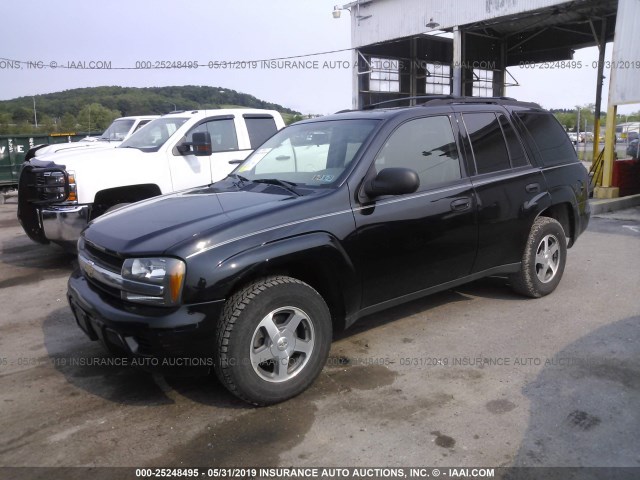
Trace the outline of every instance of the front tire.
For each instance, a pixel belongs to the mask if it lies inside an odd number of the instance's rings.
[[[522,266],[520,272],[508,276],[512,287],[516,292],[530,297],[537,298],[547,295],[554,291],[562,277],[566,260],[567,250],[565,233],[560,223],[551,217],[538,217],[533,224],[527,241],[522,259]]]
[[[216,335],[216,358],[215,370],[219,379],[231,393],[254,405],[268,405],[284,401],[303,392],[319,375],[328,357],[332,335],[332,325],[328,307],[318,292],[300,280],[284,276],[274,276],[255,281],[237,292],[227,300]]]

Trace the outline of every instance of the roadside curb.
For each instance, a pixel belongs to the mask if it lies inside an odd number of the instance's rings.
[[[591,215],[595,215],[619,210],[629,208],[640,205],[640,194],[637,194],[624,197],[609,199],[590,200],[591,210]]]

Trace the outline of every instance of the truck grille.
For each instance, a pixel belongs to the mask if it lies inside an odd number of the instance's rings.
[[[21,177],[19,194],[25,196],[27,201],[36,204],[51,204],[64,202],[68,198],[70,190],[68,175],[64,169],[59,167],[42,168],[29,165],[25,165],[22,174],[25,181],[23,182]]]

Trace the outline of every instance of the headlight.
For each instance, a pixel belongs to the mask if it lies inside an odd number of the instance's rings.
[[[184,261],[173,258],[134,258],[125,260],[121,273],[123,281],[123,290],[121,294],[122,299],[137,303],[167,306],[177,305],[180,300],[186,269]]]

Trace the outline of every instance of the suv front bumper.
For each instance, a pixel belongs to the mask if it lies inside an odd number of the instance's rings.
[[[145,358],[151,361],[139,363],[143,366],[163,366],[163,363],[173,367],[205,367],[208,371],[213,365],[214,342],[216,327],[224,305],[224,300],[210,302],[194,305],[185,305],[174,308],[152,307],[129,304],[118,301],[106,293],[100,292],[86,280],[78,269],[69,277],[67,297],[77,324],[91,340],[98,340],[111,352],[120,353],[130,357]]]

